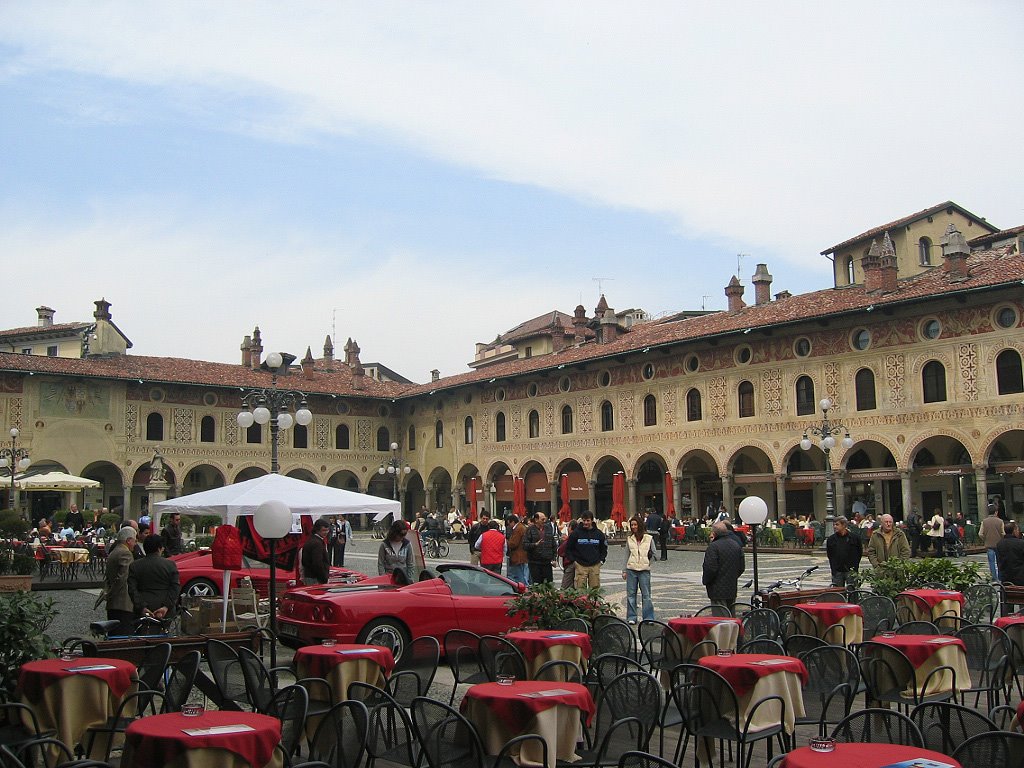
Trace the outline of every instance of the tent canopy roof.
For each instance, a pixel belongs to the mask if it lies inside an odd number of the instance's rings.
[[[154,508],[161,513],[204,514],[219,515],[228,523],[233,524],[239,515],[251,515],[265,501],[281,501],[288,505],[293,514],[305,514],[314,516],[362,514],[373,514],[375,520],[390,516],[397,519],[401,516],[400,502],[274,474],[269,474],[253,479],[156,503]]]
[[[18,489],[29,491],[42,491],[46,490],[59,491],[77,491],[82,489],[99,487],[101,482],[58,471],[52,471],[39,474],[15,476],[15,485]]]

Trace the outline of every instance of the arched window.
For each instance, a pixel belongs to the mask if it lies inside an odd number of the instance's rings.
[[[147,416],[146,423],[146,440],[155,441],[159,441],[164,439],[164,425],[163,416],[157,412],[152,412]]]
[[[755,415],[754,394],[754,389],[751,381],[742,381],[738,388],[738,401],[739,417],[743,418],[748,417],[752,417]]]
[[[539,412],[536,410],[531,410],[528,416],[528,432],[530,438],[539,438],[540,434],[539,417]]]
[[[918,242],[919,258],[919,266],[929,266],[932,264],[931,257],[932,243],[928,237],[921,237]]]
[[[847,257],[845,261],[845,268],[847,279],[847,284],[854,285],[854,259],[851,257]]]
[[[922,370],[922,381],[923,401],[927,403],[942,402],[946,401],[946,384],[944,367],[940,362],[934,360],[927,362]]]
[[[415,425],[410,425],[408,429],[407,445],[408,451],[416,451],[416,430]]]
[[[444,448],[444,435],[443,420],[437,420],[435,424],[435,448]]]
[[[202,417],[200,424],[200,442],[209,443],[215,442],[215,419],[210,415]]]
[[[293,447],[297,449],[304,449],[308,448],[308,430],[307,426],[296,424],[292,427],[293,435]]]
[[[573,431],[573,413],[572,408],[568,405],[564,405],[561,411],[561,430],[562,434],[571,434]]]
[[[376,440],[376,450],[379,451],[385,452],[390,450],[390,434],[388,428],[382,425],[377,431]]]
[[[996,370],[999,395],[1012,394],[1024,392],[1024,376],[1022,376],[1022,362],[1020,354],[1015,349],[1006,349],[996,357]]]
[[[644,398],[643,405],[643,410],[644,426],[653,426],[657,424],[657,402],[656,398],[653,394],[649,394]]]
[[[700,391],[696,388],[692,388],[687,392],[686,399],[686,407],[687,421],[698,421],[702,420],[702,399]]]
[[[856,374],[855,379],[856,407],[858,411],[874,410],[876,407],[875,376],[872,370],[868,368],[861,368]]]
[[[614,412],[613,407],[610,401],[606,400],[602,402],[600,407],[601,429],[603,431],[612,431],[614,428]]]
[[[262,443],[262,425],[255,423],[246,429],[246,444],[258,444]]]
[[[504,412],[497,412],[495,419],[495,438],[496,442],[504,442],[506,439],[506,418]]]
[[[798,377],[795,388],[796,394],[796,405],[797,415],[813,415],[815,412],[815,400],[814,385],[813,380],[807,375]]]
[[[474,443],[474,424],[472,416],[466,416],[464,423],[464,441],[467,446]]]
[[[350,434],[348,424],[340,424],[336,427],[335,442],[335,448],[339,450],[350,450]]]

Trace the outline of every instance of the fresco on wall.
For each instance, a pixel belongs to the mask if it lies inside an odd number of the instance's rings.
[[[64,417],[71,416],[86,418],[109,419],[110,401],[109,389],[92,383],[80,382],[48,381],[41,384],[39,409],[42,416]]]

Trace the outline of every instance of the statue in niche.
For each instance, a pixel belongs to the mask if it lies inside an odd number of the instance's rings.
[[[150,475],[150,483],[161,483],[166,482],[165,476],[166,468],[165,461],[159,447],[155,449],[153,457],[149,463]]]

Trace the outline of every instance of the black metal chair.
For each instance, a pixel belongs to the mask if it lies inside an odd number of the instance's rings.
[[[818,725],[818,737],[825,737],[827,725],[835,725],[849,715],[860,685],[860,668],[856,655],[845,648],[836,646],[810,649],[800,657],[808,671],[808,682],[803,687],[804,717],[796,717],[796,725],[809,724]]]
[[[269,710],[273,698],[286,687],[281,685],[280,677],[283,673],[289,677],[285,685],[298,684],[307,691],[306,712],[312,718],[321,716],[331,709],[334,703],[333,689],[327,679],[311,677],[296,680],[290,667],[267,668],[257,654],[244,647],[239,649],[238,657],[246,689],[248,700],[254,712],[270,714]]]
[[[426,696],[435,677],[439,663],[440,649],[438,641],[433,636],[424,636],[415,639],[406,647],[387,682],[387,689],[397,701],[406,707],[411,706],[412,699],[418,696]]]
[[[155,644],[146,650],[141,661],[137,666],[137,671],[140,687],[145,687],[151,690],[162,690],[172,650],[169,643],[164,642]]]
[[[454,679],[449,704],[452,704],[459,686],[488,682],[488,678],[480,660],[479,649],[480,636],[470,631],[458,629],[452,629],[445,634],[444,641],[445,659]]]
[[[584,680],[584,674],[581,668],[573,661],[561,659],[554,659],[546,662],[535,672],[534,679],[538,681],[561,682],[568,682],[582,684]]]
[[[570,631],[591,634],[592,628],[590,624],[584,619],[580,617],[568,617],[553,624],[551,628],[557,631]]]
[[[594,655],[601,655],[610,653],[628,657],[638,659],[637,638],[632,629],[626,622],[617,619],[613,621],[595,622],[594,630],[592,636],[592,651]],[[602,618],[614,618],[612,617],[598,617]]]
[[[811,650],[817,648],[828,647],[829,644],[815,636],[800,634],[795,634],[785,638],[784,645],[787,655],[799,657]]]
[[[873,594],[866,594],[860,598],[859,603],[863,612],[863,640],[870,640],[876,633],[893,629],[896,624],[896,608],[893,600],[885,596]]]
[[[599,712],[599,717],[605,709],[613,722],[632,717],[640,721],[642,728],[639,744],[646,749],[655,728],[661,726],[666,714],[664,690],[659,680],[648,672],[640,671],[629,671],[616,676],[602,689],[600,699],[603,708]],[[663,751],[664,727],[661,727],[661,751]]]
[[[176,663],[170,666],[167,675],[165,686],[164,712],[179,712],[183,704],[187,703],[195,682],[201,660],[201,655],[199,651],[191,651],[184,656]]]
[[[938,666],[931,670],[922,683],[918,684],[915,668],[900,650],[889,645],[869,641],[858,646],[857,654],[866,689],[866,695],[869,702],[888,702],[907,709],[929,701],[946,701],[955,698],[957,688],[956,671],[947,665]],[[950,684],[948,690],[943,683],[948,679]]]
[[[910,714],[910,718],[917,726],[923,737],[925,748],[950,755],[958,745],[977,734],[998,730],[996,724],[986,716],[974,709],[950,702],[928,702],[915,707]]]
[[[248,702],[246,689],[242,676],[238,655],[232,647],[222,641],[210,638],[206,642],[206,658],[216,687],[219,700],[215,702],[220,709],[235,710],[243,709],[241,705]]]
[[[637,632],[640,643],[640,659],[651,673],[667,672],[676,664],[683,660],[682,646],[676,633],[665,623],[655,620],[644,620],[639,623]]]
[[[742,617],[742,635],[748,641],[760,638],[775,640],[781,638],[781,627],[778,614],[774,610],[762,608],[749,611]]]
[[[724,618],[734,618],[733,614],[727,607],[717,604],[712,603],[704,606],[694,613],[695,616],[708,616]]]
[[[76,765],[74,752],[71,747],[54,737],[40,737],[22,743],[16,746],[10,745],[0,746],[0,764],[7,768],[49,768]]]
[[[420,749],[409,712],[386,691],[370,684],[355,682],[349,686],[349,698],[363,703],[368,712],[367,736],[366,741],[367,768],[373,768],[377,760],[414,768],[420,764]]]
[[[845,594],[841,592],[822,592],[814,597],[814,600],[818,602],[824,602],[843,603],[847,601],[847,598]]]
[[[305,722],[307,715],[309,698],[307,689],[297,683],[277,690],[268,703],[263,713],[278,719],[281,724],[281,737],[278,745],[284,757],[285,766],[289,766],[297,753],[304,733]]]
[[[493,682],[502,676],[510,676],[518,680],[528,680],[527,664],[523,653],[513,644],[502,637],[494,635],[482,635],[479,642],[479,655],[482,666],[489,681]]]
[[[957,747],[951,756],[964,768],[992,768],[1004,766],[1018,768],[1024,764],[1024,734],[998,731],[977,734]]]
[[[972,678],[966,686],[964,681],[960,681],[961,703],[965,703],[967,694],[975,693],[975,706],[977,706],[982,694],[986,695],[987,709],[993,708],[999,701],[1000,693],[1008,691],[1013,681],[1012,645],[1005,631],[990,624],[966,625],[954,634],[964,642],[966,649],[967,668]]]
[[[869,708],[851,714],[838,723],[829,736],[838,742],[861,743],[888,743],[923,748],[923,738],[918,728],[909,717],[895,710],[880,708]]]
[[[29,704],[16,702],[2,702],[0,706],[0,744],[16,749],[21,744],[40,738],[52,737],[57,733],[53,730],[42,730],[39,725],[38,718],[33,707]]]
[[[1016,710],[1012,705],[998,705],[988,712],[988,719],[996,726],[997,730],[1007,731],[1011,730],[1014,721],[1016,717]]]
[[[912,620],[900,624],[895,630],[895,633],[899,635],[938,635],[942,634],[939,628],[934,623],[924,620]]]
[[[718,649],[717,643],[712,640],[705,640],[692,645],[684,660],[686,663],[694,663],[699,659],[705,656],[710,656],[717,655]]]
[[[676,763],[646,752],[634,751],[630,751],[621,755],[618,764],[618,768],[676,768]]]
[[[785,649],[779,641],[764,637],[760,637],[745,642],[738,647],[737,653],[742,654],[763,654],[786,655]]]
[[[92,726],[87,729],[82,739],[84,754],[91,759],[101,759],[109,762],[112,754],[119,746],[120,736],[132,721],[141,717],[157,714],[165,705],[164,693],[158,691],[142,688],[123,697],[113,715],[106,720],[102,725]]]
[[[322,717],[310,742],[308,758],[312,761],[322,761],[332,768],[359,768],[365,756],[369,725],[369,714],[366,706],[361,701],[347,700],[338,703]]]
[[[964,603],[962,614],[965,621],[972,624],[991,623],[999,616],[1001,607],[1001,592],[998,586],[991,584],[975,584],[963,589]]]

